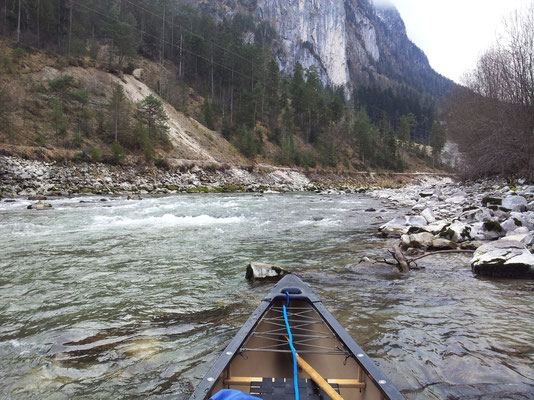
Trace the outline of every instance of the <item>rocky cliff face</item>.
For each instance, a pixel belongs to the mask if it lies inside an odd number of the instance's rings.
[[[371,82],[387,87],[400,83],[437,95],[442,95],[452,87],[453,83],[432,70],[424,53],[407,38],[405,25],[396,9],[377,9],[367,0],[241,0],[237,2],[228,0],[201,0],[202,5],[208,6],[211,12],[217,11],[219,15],[236,11],[252,12],[259,19],[268,21],[277,31],[280,37],[281,51],[276,55],[283,73],[291,73],[296,63],[300,62],[304,67],[316,66],[324,83],[335,85],[344,85],[350,89],[361,83],[365,84]]]

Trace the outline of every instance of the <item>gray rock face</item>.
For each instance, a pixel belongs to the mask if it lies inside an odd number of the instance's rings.
[[[276,30],[280,39],[280,50],[276,55],[282,71],[287,74],[292,73],[297,62],[307,68],[312,66],[316,67],[323,82],[334,86],[345,86],[348,95],[356,84],[364,84],[374,79],[381,82],[394,81],[415,84],[434,94],[442,94],[452,88],[452,82],[438,74],[431,68],[426,55],[409,40],[404,23],[400,15],[395,8],[374,8],[372,0],[242,0],[238,2],[227,0],[205,0],[201,6],[206,11],[214,14],[221,18],[237,12],[254,14],[258,19],[268,21]]]
[[[530,253],[522,243],[516,241],[506,240],[498,240],[498,241],[487,243],[477,249],[471,262],[473,272],[480,275],[513,278],[517,278],[534,277],[534,255]]]
[[[279,63],[283,72],[287,74],[292,72],[295,65],[298,61],[306,68],[317,66],[324,82],[338,86],[348,84],[350,79],[347,63],[347,41],[345,8],[343,2],[339,1],[319,0],[258,0],[257,5],[257,12],[260,18],[271,22],[280,35],[285,52],[285,56],[279,57]]]
[[[518,212],[522,212],[527,210],[528,204],[525,198],[521,196],[511,196],[504,198],[502,201],[502,206],[510,210]]]

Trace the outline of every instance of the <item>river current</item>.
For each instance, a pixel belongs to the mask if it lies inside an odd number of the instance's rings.
[[[384,256],[391,242],[376,237],[377,226],[405,211],[364,195],[324,196],[309,194],[266,195],[258,198],[248,194],[155,196],[136,202],[118,198],[101,201],[96,197],[51,200],[54,209],[40,212],[25,210],[30,201],[0,202],[0,398],[5,399],[171,399],[187,399],[213,360],[220,353],[272,285],[264,284],[251,285],[244,280],[245,266],[252,261],[273,263],[298,272],[312,287],[332,313],[408,399],[534,399],[534,282],[478,279],[471,274],[468,255],[441,255],[420,260],[425,269],[402,277],[388,269],[358,266],[361,256]],[[378,212],[364,212],[372,206]]]

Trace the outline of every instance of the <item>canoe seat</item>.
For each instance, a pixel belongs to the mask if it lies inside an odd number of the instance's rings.
[[[250,394],[259,397],[264,400],[292,400],[295,398],[294,387],[294,379],[278,378],[264,378],[260,381],[250,382]],[[298,382],[299,388],[299,398],[303,400],[329,400],[330,398],[310,379],[299,378]],[[337,384],[331,384],[331,385],[339,394],[339,388]]]

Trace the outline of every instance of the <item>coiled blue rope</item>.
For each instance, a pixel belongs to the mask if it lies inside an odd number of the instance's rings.
[[[283,313],[287,331],[289,339],[289,345],[291,349],[293,356],[293,362],[294,382],[295,396],[295,400],[299,400],[298,374],[297,367],[297,358],[296,351],[293,345],[293,339],[289,324],[287,310],[285,305],[283,305]],[[290,298],[289,292],[287,291],[285,292],[287,299],[287,306],[289,306]]]

